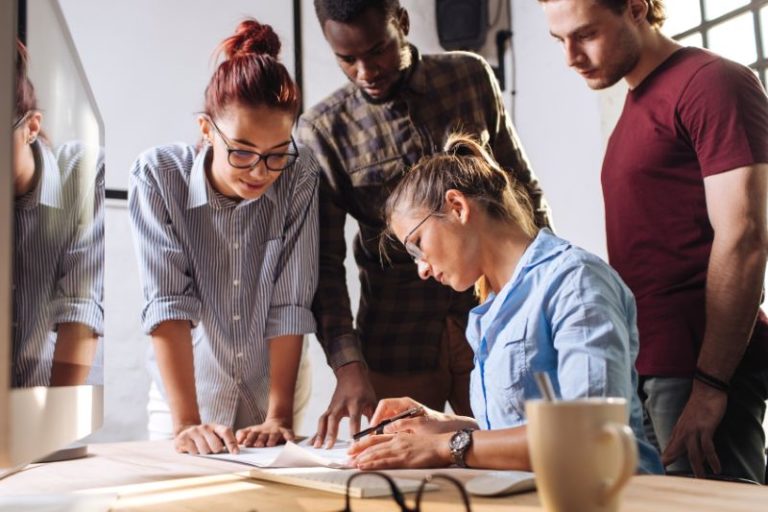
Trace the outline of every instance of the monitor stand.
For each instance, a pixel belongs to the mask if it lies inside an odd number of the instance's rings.
[[[78,442],[75,442],[61,449],[55,451],[39,459],[34,461],[34,463],[42,463],[55,462],[76,459],[86,457],[88,454],[88,448],[86,444]]]
[[[61,449],[55,451],[42,458],[35,460],[31,464],[55,462],[83,458],[88,455],[87,445],[79,442],[75,442]],[[8,468],[3,468],[0,472],[0,480],[7,478],[25,470],[30,465],[25,462],[14,467]]]

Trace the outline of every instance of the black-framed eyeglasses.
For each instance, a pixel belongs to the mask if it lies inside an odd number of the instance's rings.
[[[205,115],[206,120],[211,123],[212,126],[224,143],[227,149],[229,166],[239,169],[253,169],[259,162],[263,161],[267,170],[275,172],[280,172],[293,166],[298,158],[298,150],[294,138],[290,137],[289,151],[281,152],[260,153],[256,151],[235,148],[228,137],[224,135],[210,116]]]
[[[409,242],[409,239],[417,229],[421,226],[431,217],[440,215],[438,211],[433,211],[426,216],[411,229],[404,239],[403,244],[405,247],[407,253],[412,257],[415,262],[423,261],[424,255],[421,249],[417,245],[412,242]]]
[[[459,496],[465,512],[471,512],[470,499],[462,483],[455,478],[446,474],[437,473],[426,476],[421,482],[416,492],[415,504],[414,508],[409,507],[402,492],[393,479],[385,473],[374,471],[367,471],[353,474],[347,481],[346,487],[345,504],[345,508],[340,512],[354,512],[350,494],[350,488],[353,481],[359,478],[366,477],[377,477],[386,481],[391,491],[391,496],[402,512],[421,512],[424,492],[430,490],[432,486],[429,484],[445,484]],[[451,498],[456,497],[452,493]]]

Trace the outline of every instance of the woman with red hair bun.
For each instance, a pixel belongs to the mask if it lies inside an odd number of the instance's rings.
[[[299,91],[278,57],[281,41],[270,26],[247,18],[216,49],[220,61],[205,91],[205,107],[198,119],[202,140],[197,146],[180,143],[153,148],[141,154],[132,167],[129,205],[141,271],[145,303],[142,313],[143,328],[152,337],[149,424],[151,438],[174,437],[176,451],[194,453],[238,452],[238,446],[271,446],[293,438],[294,418],[308,398],[307,375],[302,370],[303,335],[316,330],[310,308],[317,281],[317,205],[318,165],[307,149],[297,146],[291,134],[299,106]]]

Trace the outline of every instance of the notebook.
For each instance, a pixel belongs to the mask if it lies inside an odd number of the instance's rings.
[[[254,469],[248,472],[252,478],[321,490],[345,495],[347,481],[350,476],[361,471],[353,469],[335,469],[322,467],[314,468],[286,468]],[[349,492],[350,496],[356,498],[365,498],[391,496],[391,490],[387,481],[375,475],[367,475],[363,474],[353,481]],[[392,478],[403,493],[416,492],[421,484],[420,480]],[[437,486],[433,484],[426,484],[425,491],[437,490]]]

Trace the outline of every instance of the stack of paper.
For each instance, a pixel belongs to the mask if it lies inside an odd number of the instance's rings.
[[[305,441],[299,444],[288,441],[285,445],[262,448],[251,448],[241,447],[238,454],[225,453],[221,454],[205,455],[205,457],[241,463],[262,468],[308,468],[312,467],[343,468],[349,467],[347,451],[349,447],[349,442],[343,441],[339,442],[331,449],[315,448]]]

